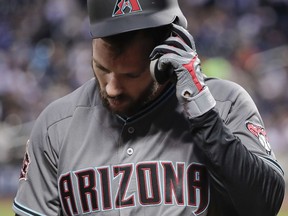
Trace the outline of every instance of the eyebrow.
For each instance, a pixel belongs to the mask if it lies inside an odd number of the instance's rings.
[[[95,59],[93,57],[93,60],[92,60],[96,67],[104,71],[109,72],[110,72],[110,70],[106,68],[102,65]]]
[[[94,58],[92,58],[92,64],[94,63],[96,67],[103,71],[107,73],[108,73],[112,72],[110,70],[106,68],[102,65]],[[141,74],[145,71],[140,71],[142,72],[128,72],[123,74],[130,75],[128,74],[132,75],[136,75],[134,74],[139,75]]]

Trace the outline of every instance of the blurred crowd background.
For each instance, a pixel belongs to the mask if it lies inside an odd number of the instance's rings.
[[[42,110],[52,101],[70,92],[92,77],[91,62],[91,41],[85,0],[0,0],[0,198],[14,196],[26,143],[34,121]],[[209,76],[214,76],[235,81],[244,87],[250,94],[259,108],[263,118],[271,145],[286,174],[286,182],[288,182],[288,49],[288,0],[179,0],[182,9],[188,20],[190,33],[194,36],[198,53],[202,61],[203,71]]]

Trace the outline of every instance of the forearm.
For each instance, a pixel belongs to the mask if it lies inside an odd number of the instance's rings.
[[[204,154],[206,156],[205,163],[212,175],[220,181],[230,197],[231,201],[239,215],[252,216],[258,215],[265,216],[269,216],[276,215],[280,208],[284,195],[284,181],[281,175],[269,165],[260,158],[249,151],[245,147],[238,138],[233,135],[227,127],[226,127],[216,111],[213,110],[200,117],[190,120],[194,141]]]

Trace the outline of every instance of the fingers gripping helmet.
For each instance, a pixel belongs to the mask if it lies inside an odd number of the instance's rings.
[[[90,31],[93,38],[97,38],[109,36],[130,31],[143,29],[164,26],[176,22],[187,29],[187,21],[180,9],[178,4],[178,0],[87,0],[88,13],[90,22]]]

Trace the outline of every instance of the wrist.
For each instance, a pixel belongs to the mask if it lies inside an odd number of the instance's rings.
[[[195,96],[191,97],[187,97],[183,98],[184,102],[183,104],[184,108],[186,114],[189,119],[193,119],[198,117],[204,114],[214,108],[216,104],[216,102],[209,89],[208,86],[205,86],[201,92]]]

